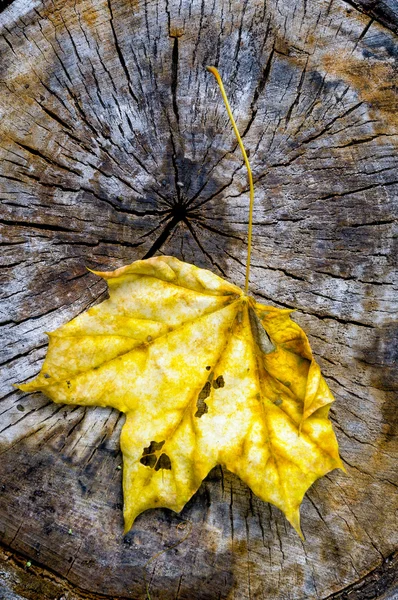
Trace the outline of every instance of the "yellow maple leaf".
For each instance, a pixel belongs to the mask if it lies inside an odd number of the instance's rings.
[[[136,262],[112,272],[97,273],[108,281],[110,297],[50,334],[48,353],[40,373],[34,381],[19,386],[24,392],[42,391],[55,402],[113,407],[127,414],[120,439],[124,464],[123,475],[125,527],[129,530],[137,516],[144,510],[161,506],[180,511],[213,467],[220,464],[239,476],[262,499],[280,508],[299,532],[299,506],[306,491],[318,477],[341,465],[337,443],[327,414],[333,398],[312,355],[308,340],[299,326],[289,318],[290,311],[259,304],[240,289],[212,273],[166,255]]]
[[[253,204],[253,181],[249,163],[217,70],[210,67],[218,82],[248,170],[250,194],[248,258],[244,291],[211,272],[166,256],[140,260],[112,272],[94,272],[108,281],[110,298],[49,334],[49,347],[41,372],[34,381],[17,386],[27,392],[41,391],[58,403],[113,407],[127,414],[121,437],[124,469],[123,478],[125,531],[129,530],[138,515],[149,508],[166,507],[179,512],[197,490],[208,473],[215,465],[222,465],[240,477],[259,498],[278,506],[301,536],[299,508],[304,494],[314,481],[334,468],[344,468],[339,456],[337,443],[328,414],[333,397],[314,360],[307,338],[299,326],[290,319],[290,311],[260,304],[248,295]]]

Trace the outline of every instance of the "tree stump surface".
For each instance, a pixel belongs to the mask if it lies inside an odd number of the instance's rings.
[[[2,341],[0,530],[2,559],[0,597],[5,600],[146,598],[144,572],[154,600],[270,599],[275,600],[397,598],[397,456],[396,377],[396,222],[394,218],[398,187],[397,9],[392,0],[383,3],[335,0],[243,0],[14,0],[0,13],[0,152]],[[56,328],[106,297],[105,283],[85,268],[109,270],[155,254],[169,254],[212,270],[242,287],[246,260],[248,208],[247,174],[213,77],[203,68],[210,63],[219,67],[251,161],[255,182],[255,198],[251,292],[260,302],[297,309],[293,318],[304,328],[336,400],[330,412],[347,472],[335,471],[315,483],[304,499],[302,510],[303,543],[278,510],[256,498],[242,482],[220,467],[213,470],[180,515],[163,509],[142,513],[129,533],[123,537],[120,436],[123,416],[112,409],[59,406],[40,394],[26,395],[11,386],[36,376],[46,352],[46,332]],[[189,520],[191,529],[185,541],[181,526]]]

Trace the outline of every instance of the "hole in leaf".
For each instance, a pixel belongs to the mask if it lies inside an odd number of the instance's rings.
[[[155,454],[144,455],[140,460],[140,463],[147,467],[154,468],[155,465],[157,461],[157,458]]]
[[[209,381],[207,381],[199,394],[198,399],[201,400],[205,400],[210,394],[211,386]]]
[[[208,372],[211,368],[211,366],[206,366],[206,370],[208,370]]]
[[[158,460],[158,456],[157,454],[162,448],[165,442],[164,440],[160,442],[151,441],[149,446],[144,448],[142,456],[140,460],[140,463],[147,467],[154,468]]]
[[[143,456],[145,455],[152,454],[160,450],[163,446],[165,442],[166,441],[157,442],[155,441],[151,441],[149,446],[144,448],[143,452]]]
[[[156,465],[155,467],[155,471],[157,471],[161,469],[171,470],[171,463],[170,459],[167,454],[163,453],[158,460]]]
[[[211,385],[210,381],[207,381],[198,396],[197,403],[197,410],[194,416],[199,418],[208,412],[208,407],[205,401],[206,398],[209,397],[211,390]]]
[[[214,389],[216,389],[221,388],[225,386],[225,381],[222,375],[220,375],[213,381],[213,385]]]

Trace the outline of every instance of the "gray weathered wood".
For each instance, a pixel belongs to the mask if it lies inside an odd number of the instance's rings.
[[[397,423],[395,399],[397,273],[396,269],[397,144],[398,138],[396,71],[397,40],[392,27],[351,7],[367,3],[338,0],[241,1],[155,0],[16,0],[0,14],[0,168],[2,292],[1,474],[0,525],[4,598],[145,598],[143,574],[146,568],[152,599],[249,599],[297,600],[307,598],[394,598],[396,563],[388,560],[397,547]],[[203,67],[215,63],[221,72],[252,163],[256,185],[251,293],[262,302],[297,309],[294,318],[304,327],[337,401],[331,412],[348,475],[335,471],[313,486],[303,502],[302,519],[306,540],[303,544],[278,511],[254,497],[243,483],[220,468],[215,468],[180,515],[162,509],[141,514],[130,534],[123,536],[119,434],[123,419],[113,410],[58,406],[39,394],[28,396],[13,389],[12,383],[34,377],[46,352],[46,331],[54,329],[104,297],[106,287],[85,266],[109,270],[158,251],[211,269],[241,286],[244,282],[248,201],[246,173],[214,80]],[[178,525],[190,520],[193,529],[185,541],[145,566],[154,554],[176,544],[184,534]]]

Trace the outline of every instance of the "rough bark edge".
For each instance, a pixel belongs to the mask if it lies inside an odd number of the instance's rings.
[[[9,5],[13,3],[14,0],[0,0],[0,13],[4,11]]]
[[[360,580],[338,592],[327,597],[324,600],[395,600],[396,598],[395,593],[398,589],[398,550],[396,552],[385,558],[383,562],[377,567],[366,575]]]
[[[394,13],[388,6],[378,0],[343,0],[349,5],[360,12],[367,15],[377,22],[396,34],[398,34],[398,12]]]
[[[72,585],[69,581],[47,568],[42,567],[32,562],[28,568],[27,564],[28,558],[22,554],[10,550],[4,545],[0,543],[0,583],[3,582],[6,590],[25,595],[20,597],[29,600],[53,600],[55,592],[67,600],[110,600],[111,596],[91,593]],[[398,551],[384,559],[380,565],[366,575],[359,581],[327,597],[322,600],[395,600],[398,587]],[[111,600],[131,600],[131,596],[113,596]],[[4,577],[7,571],[13,571],[9,576]],[[5,565],[11,565],[8,570]],[[8,587],[11,580],[11,587]]]
[[[54,600],[55,597],[61,597],[67,600],[127,600],[131,600],[131,596],[115,596],[111,597],[107,595],[97,594],[86,591],[72,584],[67,580],[50,569],[42,567],[29,557],[20,553],[11,550],[5,545],[0,542],[0,594],[2,589],[1,583],[6,591],[11,591],[19,595],[26,600]],[[28,560],[32,565],[27,566]]]

